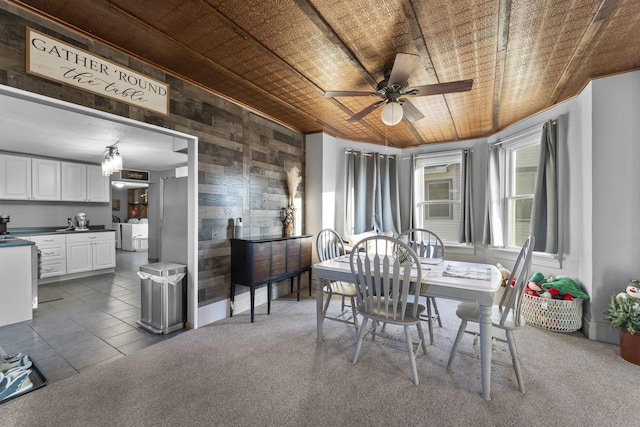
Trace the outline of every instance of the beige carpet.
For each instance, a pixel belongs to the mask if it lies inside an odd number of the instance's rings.
[[[123,358],[30,393],[0,406],[0,426],[176,426],[190,425],[223,426],[387,426],[391,425],[496,426],[599,426],[636,424],[640,381],[640,366],[630,364],[618,356],[619,347],[587,340],[580,333],[559,334],[528,326],[518,334],[527,394],[519,394],[512,369],[494,365],[492,401],[483,401],[480,396],[479,361],[460,355],[452,372],[445,370],[449,350],[458,326],[454,302],[438,300],[444,323],[444,328],[436,328],[435,343],[418,361],[420,385],[415,387],[411,380],[407,353],[365,341],[358,365],[350,364],[355,332],[350,326],[334,322],[325,322],[325,343],[316,344],[314,300],[306,299],[299,302],[281,299],[274,301],[271,316],[266,316],[266,306],[257,307],[256,323],[250,325],[247,313],[186,333]],[[508,351],[503,344],[497,344],[495,355],[505,361]],[[472,339],[468,336],[462,346],[469,351]]]

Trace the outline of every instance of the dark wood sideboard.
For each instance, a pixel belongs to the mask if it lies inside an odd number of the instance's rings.
[[[291,278],[291,289],[293,293],[293,279],[297,276],[297,297],[299,302],[301,275],[305,272],[309,272],[309,292],[311,290],[312,240],[312,234],[288,237],[269,237],[238,239],[231,239],[231,295],[230,318],[233,314],[236,285],[246,286],[250,288],[251,309],[251,322],[254,322],[255,292],[256,288],[264,285],[268,285],[268,314],[270,314],[272,286],[273,282]]]

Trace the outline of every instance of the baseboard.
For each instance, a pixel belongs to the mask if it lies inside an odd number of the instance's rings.
[[[619,345],[620,339],[620,332],[619,328],[612,328],[608,322],[599,322],[591,321],[583,317],[583,326],[582,331],[588,339]]]
[[[76,273],[57,276],[42,279],[38,279],[38,285],[53,283],[75,279],[80,278],[116,272],[114,268],[106,268],[108,269],[94,270],[80,273]]]
[[[230,299],[226,299],[215,303],[204,306],[198,308],[198,328],[223,319],[229,316]],[[234,303],[234,314],[242,313],[250,310],[250,292],[244,292],[236,295]],[[290,280],[288,279],[283,281],[274,283],[272,287],[272,300],[291,294]],[[267,294],[268,288],[266,285],[256,289],[255,294],[255,306],[257,307],[267,303]],[[308,287],[302,285],[308,283],[303,279],[301,283],[301,293],[304,291],[308,292]],[[297,289],[297,284],[294,280],[294,293]]]
[[[228,300],[218,301],[218,302],[206,305],[198,308],[198,328],[215,322],[223,319],[227,317]]]

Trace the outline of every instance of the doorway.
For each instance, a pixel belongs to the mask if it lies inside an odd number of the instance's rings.
[[[0,125],[3,130],[3,150],[30,155],[45,156],[91,163],[100,162],[106,146],[117,143],[119,147],[128,146],[128,158],[122,153],[125,164],[149,165],[152,159],[159,161],[171,157],[168,152],[158,153],[157,147],[164,143],[171,147],[171,152],[178,151],[187,153],[188,200],[187,205],[187,276],[188,280],[187,311],[188,327],[198,328],[197,285],[198,281],[197,258],[197,137],[122,117],[6,86],[0,85]],[[163,171],[170,167],[164,164]]]

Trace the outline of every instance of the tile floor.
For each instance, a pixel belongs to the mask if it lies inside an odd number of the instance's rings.
[[[117,250],[117,267],[114,273],[100,275],[41,285],[38,292],[41,297],[62,298],[39,304],[33,315],[33,320],[0,327],[0,349],[9,354],[20,352],[29,355],[50,383],[61,380],[98,365],[107,363],[179,334],[185,330],[166,335],[157,335],[147,332],[136,324],[140,317],[141,296],[140,280],[136,274],[140,265],[148,264],[147,252],[129,252]]]

